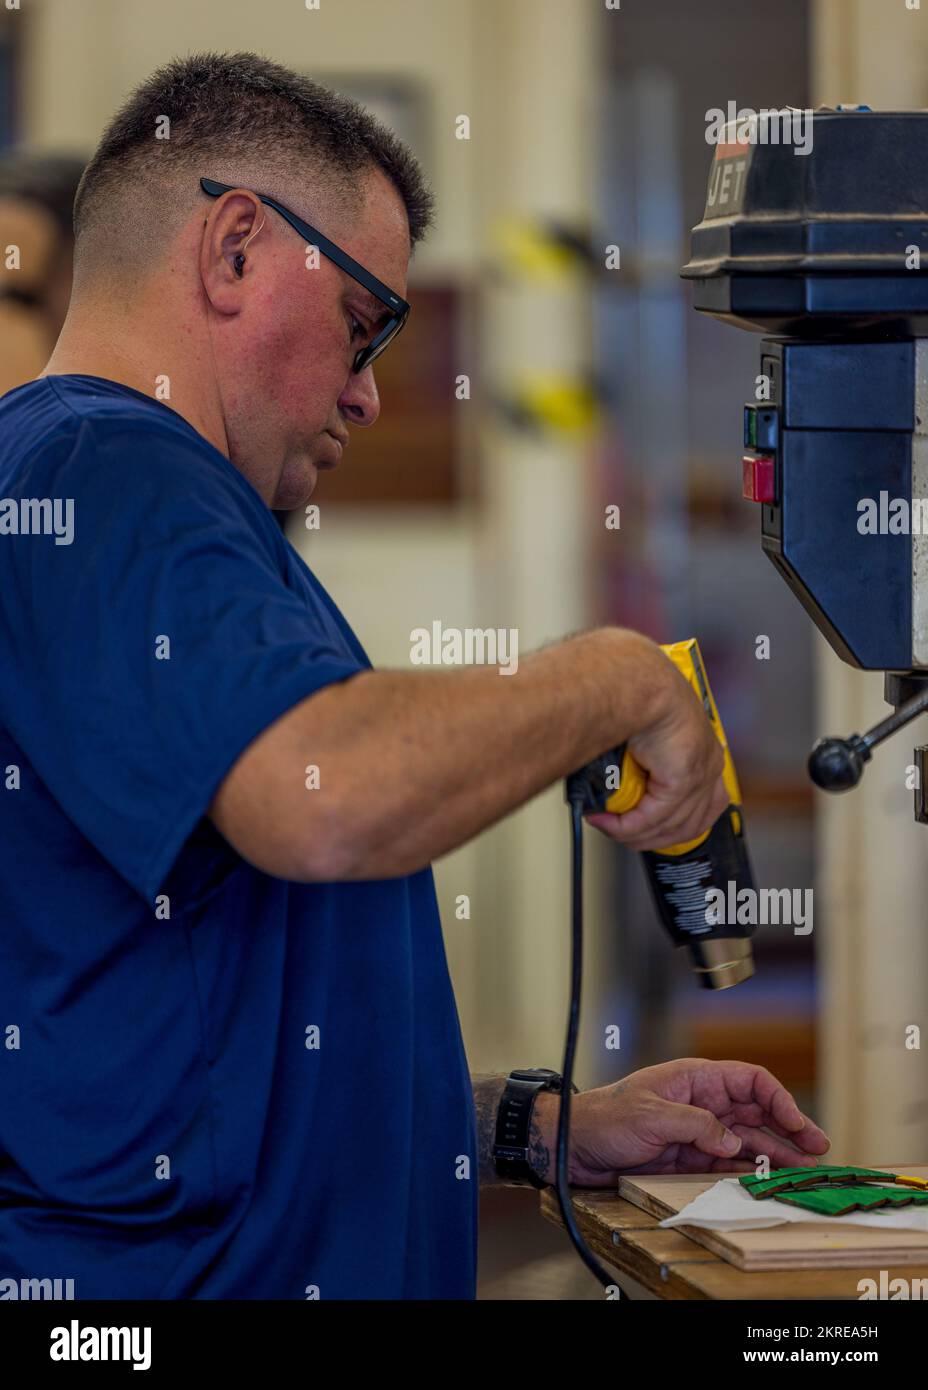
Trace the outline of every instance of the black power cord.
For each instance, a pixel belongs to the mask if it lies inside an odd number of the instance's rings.
[[[572,907],[570,997],[568,1023],[562,1072],[563,1078],[556,1144],[556,1190],[563,1223],[578,1254],[596,1278],[618,1298],[624,1297],[614,1275],[610,1275],[591,1250],[577,1227],[571,1203],[568,1176],[569,1133],[572,1078],[579,1024],[582,978],[582,941],[583,919],[582,869],[583,859],[582,848],[584,797],[568,788],[568,797],[571,813],[572,867]]]

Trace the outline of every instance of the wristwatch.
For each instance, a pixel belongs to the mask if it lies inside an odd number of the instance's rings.
[[[539,1189],[549,1185],[534,1172],[529,1161],[529,1138],[533,1108],[537,1094],[544,1090],[561,1092],[563,1084],[563,1077],[552,1069],[517,1069],[510,1073],[499,1104],[493,1152],[494,1165],[498,1176],[521,1183],[528,1183]],[[578,1087],[572,1086],[572,1093],[577,1093]]]

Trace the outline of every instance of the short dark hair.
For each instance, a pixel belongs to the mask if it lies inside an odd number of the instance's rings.
[[[390,179],[405,203],[412,249],[424,237],[434,218],[434,199],[415,156],[396,134],[354,100],[255,53],[204,53],[172,60],[135,89],[109,123],[83,175],[74,200],[75,281],[150,263],[194,208],[200,175],[251,188],[250,179],[262,180],[256,189],[300,210],[325,232],[335,219],[352,218],[363,204],[362,179],[377,167]],[[167,117],[169,138],[157,138]]]

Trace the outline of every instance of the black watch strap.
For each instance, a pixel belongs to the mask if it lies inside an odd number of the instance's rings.
[[[529,1136],[535,1099],[540,1090],[548,1090],[558,1092],[562,1089],[563,1079],[556,1071],[540,1069],[518,1069],[510,1073],[499,1104],[493,1153],[496,1172],[500,1177],[541,1188],[549,1185],[533,1171],[529,1160]]]

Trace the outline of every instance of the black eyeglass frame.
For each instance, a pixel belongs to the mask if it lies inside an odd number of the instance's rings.
[[[274,199],[266,195],[255,193],[259,200],[282,216],[311,246],[315,246],[330,260],[364,287],[390,310],[391,318],[374,339],[357,353],[352,370],[357,373],[363,370],[381,353],[404,326],[411,310],[411,305],[378,279],[328,238]],[[233,190],[240,185],[226,185],[207,178],[200,178],[200,186],[208,196],[216,197]]]

